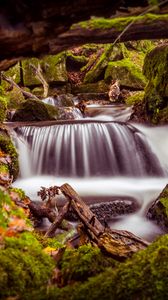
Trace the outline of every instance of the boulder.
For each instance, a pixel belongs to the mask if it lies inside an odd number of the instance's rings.
[[[128,58],[124,58],[123,60],[117,61],[109,62],[105,72],[105,77],[104,77],[106,82],[111,82],[111,80],[119,80],[121,86],[123,86],[129,88],[137,89],[142,90],[145,86],[145,82],[146,82],[145,78],[142,73],[141,68],[133,62]]]
[[[59,113],[57,108],[51,105],[47,104],[46,104],[41,101],[30,99],[20,104],[19,108],[18,108],[13,116],[12,121],[36,121],[53,120],[57,120],[58,118]]]
[[[149,209],[147,213],[147,218],[151,219],[152,220],[160,226],[160,227],[168,232],[168,183],[166,186],[158,197]]]
[[[64,52],[62,52],[56,55],[49,55],[40,60],[36,58],[27,59],[22,61],[23,79],[24,86],[32,87],[41,85],[41,83],[37,77],[36,79],[35,73],[31,65],[32,65],[36,67],[40,64],[42,70],[42,74],[47,83],[66,83],[68,80],[66,69],[66,63],[65,65],[66,60],[66,56]]]

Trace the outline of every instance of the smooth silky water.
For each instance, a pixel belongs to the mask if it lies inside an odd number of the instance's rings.
[[[128,117],[128,110],[122,107],[120,113],[122,122],[119,123],[111,121],[116,121],[114,110],[117,110],[116,118],[119,122],[119,108],[111,106],[108,108],[102,107],[96,107],[97,112],[94,112],[94,119],[90,122],[91,117],[68,123],[49,126],[27,126],[17,127],[14,139],[19,150],[20,168],[20,178],[13,184],[23,189],[31,199],[38,199],[37,192],[41,186],[49,187],[55,185],[60,185],[67,182],[84,198],[98,198],[101,203],[111,196],[126,196],[135,198],[138,204],[139,209],[135,213],[112,218],[109,224],[112,228],[128,230],[148,240],[150,240],[163,232],[155,224],[145,218],[146,212],[152,201],[156,199],[159,194],[168,182],[167,169],[168,155],[166,150],[168,145],[167,133],[168,127],[147,127],[140,125],[134,125],[125,123]],[[110,122],[110,113],[104,113],[107,109],[112,110]]]

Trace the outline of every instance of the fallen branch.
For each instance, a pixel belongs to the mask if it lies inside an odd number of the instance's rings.
[[[112,230],[103,226],[89,208],[83,201],[73,188],[67,183],[60,187],[61,192],[62,192],[68,201],[71,201],[71,205],[73,209],[77,215],[79,219],[83,224],[85,233],[88,234],[90,239],[95,243],[103,250],[113,257],[118,260],[122,260],[130,256],[137,251],[145,248],[149,243],[131,233],[131,232],[120,230]]]
[[[36,100],[40,100],[40,99],[31,93],[26,91],[23,89],[17,84],[15,82],[11,77],[7,77],[2,71],[1,74],[1,78],[13,86],[14,86],[18,89],[20,90],[24,97],[25,96],[27,98],[31,98]]]
[[[42,71],[40,64],[39,62],[37,68],[35,65],[31,64],[30,65],[32,68],[35,74],[35,77],[42,83],[44,91],[43,96],[45,99],[48,95],[49,86],[48,84],[43,76]]]

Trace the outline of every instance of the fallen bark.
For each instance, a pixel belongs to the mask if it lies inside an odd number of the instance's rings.
[[[15,82],[12,78],[8,77],[2,72],[1,73],[1,78],[13,86],[14,86],[21,91],[21,92],[25,98],[29,98],[37,100],[41,100],[40,99],[31,93],[26,91],[23,89],[17,84]]]

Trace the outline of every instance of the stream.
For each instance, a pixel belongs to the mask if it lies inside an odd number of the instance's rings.
[[[20,177],[14,184],[15,187],[22,188],[31,199],[38,200],[37,193],[41,186],[48,187],[54,185],[60,185],[67,182],[77,191],[88,204],[107,202],[114,201],[114,197],[117,199],[131,197],[137,204],[137,208],[135,212],[127,214],[116,215],[112,215],[109,224],[112,228],[129,230],[135,234],[150,241],[154,239],[157,235],[162,234],[161,229],[145,217],[148,208],[153,200],[154,201],[168,182],[168,156],[167,152],[168,144],[167,134],[168,126],[154,127],[148,127],[143,125],[126,123],[131,112],[131,108],[116,104],[107,106],[99,106],[91,105],[86,108],[86,118],[81,118],[76,121],[66,122],[52,122],[49,124],[45,122],[34,124],[28,124],[16,127],[13,136],[14,140],[19,152],[20,170]]]

